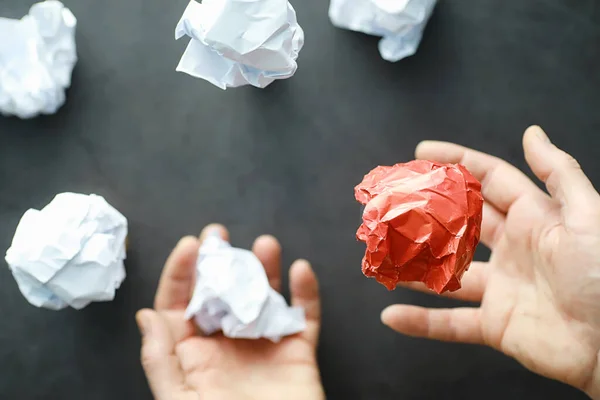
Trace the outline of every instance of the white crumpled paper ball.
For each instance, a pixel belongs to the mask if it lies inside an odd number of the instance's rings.
[[[33,118],[41,114],[54,114],[66,101],[65,91],[71,84],[71,75],[77,60],[75,40],[76,19],[70,10],[57,0],[47,0],[33,5],[28,14],[20,20],[0,18],[0,113],[6,116],[16,116],[23,119]]]
[[[60,193],[42,210],[29,209],[20,220],[10,248],[7,250],[5,258],[21,292],[30,303],[36,306],[56,310],[69,306],[79,310],[94,301],[111,301],[125,278],[124,260],[126,255],[127,221],[125,217],[110,205],[101,196],[70,193]]]
[[[233,247],[216,233],[208,236],[200,247],[196,266],[195,285],[193,296],[185,312],[185,317],[189,319],[193,318],[204,334],[210,335],[221,330],[225,337],[237,339],[254,339],[265,338],[274,342],[280,341],[282,337],[299,333],[306,329],[305,310],[300,307],[288,307],[284,297],[270,286],[264,267],[254,253],[248,250]]]
[[[297,57],[304,43],[304,32],[297,22],[295,10],[287,0],[204,0],[200,3],[191,0],[176,28],[176,40],[186,35],[192,38],[176,70],[208,81],[222,89],[247,85],[264,88],[275,80],[288,78],[294,75],[297,69]]]

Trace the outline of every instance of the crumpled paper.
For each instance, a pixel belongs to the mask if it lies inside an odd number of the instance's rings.
[[[222,89],[247,85],[263,88],[277,79],[285,79],[291,77],[297,70],[296,60],[304,42],[304,32],[297,22],[295,10],[287,0],[205,0],[201,3],[191,0],[176,28],[176,40],[186,35],[192,38],[179,63],[177,70],[208,81]]]
[[[304,309],[299,307],[288,307],[283,296],[270,287],[263,265],[251,251],[235,248],[215,234],[207,237],[200,248],[196,268],[196,284],[193,296],[186,310],[185,315],[187,319],[193,318],[200,329],[208,336],[221,330],[226,337],[244,339],[253,339],[266,338],[274,342],[280,341],[282,337],[303,331],[306,326]]]
[[[22,294],[33,305],[54,310],[62,309],[69,306],[75,309],[82,309],[93,301],[111,301],[126,275],[123,261],[126,257],[127,219],[111,206],[101,196],[70,193],[60,193],[41,210],[30,209],[25,212],[18,225],[11,246],[7,251],[5,258]]]
[[[382,37],[378,46],[382,58],[388,61],[395,62],[415,54],[421,41],[423,32],[436,4],[436,0],[330,0],[329,15],[332,24],[336,27]]]
[[[54,114],[66,101],[65,91],[71,84],[71,73],[77,61],[75,38],[75,32],[77,21],[72,12],[59,1],[49,0],[32,5],[28,14],[19,20],[0,18],[0,113],[6,116],[13,115],[23,119],[33,118],[41,114]]]
[[[360,184],[355,187],[355,199],[365,206],[362,223],[357,232],[357,239],[366,243],[366,251],[362,263],[362,271],[365,276],[374,278],[390,290],[394,289],[399,282],[420,281],[438,294],[448,291],[457,291],[461,286],[461,279],[471,262],[480,237],[483,203],[480,184],[465,167],[459,164],[443,164],[422,160],[416,160],[407,163],[377,167],[368,173]]]

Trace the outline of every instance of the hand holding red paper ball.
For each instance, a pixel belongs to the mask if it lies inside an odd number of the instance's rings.
[[[399,282],[422,281],[429,288],[438,293],[457,290],[461,287],[460,280],[472,261],[475,249],[479,241],[482,217],[483,200],[480,182],[475,179],[464,166],[457,164],[441,164],[429,161],[418,160],[389,167],[381,166],[372,170],[355,189],[356,200],[365,205],[362,223],[357,232],[357,238],[365,242],[367,247],[362,264],[362,272],[368,277],[372,277],[392,291]]]

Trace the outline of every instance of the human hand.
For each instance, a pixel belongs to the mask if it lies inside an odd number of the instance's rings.
[[[155,310],[145,309],[139,311],[136,317],[143,336],[141,354],[141,359],[151,390],[157,400],[217,399],[221,400],[318,399],[325,399],[316,358],[316,350],[320,326],[320,299],[317,280],[308,262],[301,260],[295,261],[290,270],[291,304],[305,308],[307,329],[299,334],[283,338],[278,344],[265,339],[257,340],[229,339],[219,333],[211,336],[202,336],[198,334],[192,321],[185,320],[184,312],[191,298],[194,286],[195,265],[200,243],[209,230],[218,229],[223,239],[228,240],[228,232],[222,226],[208,226],[199,238],[186,237],[181,240],[168,258],[162,273],[155,300]],[[281,285],[280,270],[281,247],[275,238],[263,235],[254,242],[253,251],[263,264],[272,287],[279,291]]]
[[[600,399],[600,196],[573,158],[553,145],[541,129],[534,126],[527,130],[523,138],[525,158],[535,175],[546,184],[549,195],[540,189],[517,168],[495,157],[450,143],[422,142],[415,151],[417,158],[465,165],[482,184],[484,203],[481,241],[493,251],[488,262],[474,262],[464,276],[461,289],[446,295],[458,299],[481,302],[479,308],[430,309],[408,305],[391,305],[382,312],[382,322],[400,333],[440,340],[488,345],[513,357],[533,372],[574,386],[596,399]],[[412,283],[405,286],[425,291],[424,285]]]

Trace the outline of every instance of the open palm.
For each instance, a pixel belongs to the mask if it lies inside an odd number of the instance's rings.
[[[424,142],[417,149],[417,158],[464,164],[481,182],[485,201],[481,241],[493,251],[488,263],[474,262],[463,278],[463,288],[447,296],[464,300],[481,302],[480,308],[429,309],[406,305],[389,306],[382,314],[383,322],[401,333],[435,339],[488,345],[516,359],[532,371],[577,387],[594,398],[600,398],[600,374],[599,367],[600,342],[600,197],[572,157],[555,147],[539,127],[530,127],[523,139],[526,160],[537,177],[546,183],[549,195],[540,189],[518,169],[497,158],[450,143]],[[413,288],[424,290],[423,285],[407,284]]]
[[[193,289],[195,265],[199,247],[202,239],[202,234],[200,239],[192,237],[183,238],[176,247],[167,261],[161,277],[155,301],[155,310],[142,310],[136,315],[143,334],[142,361],[153,394],[157,400],[179,400],[211,398],[243,400],[248,399],[323,399],[324,395],[316,360],[316,352],[320,323],[320,301],[317,280],[309,264],[304,260],[295,261],[290,270],[290,289],[292,297],[292,304],[306,309],[307,329],[300,334],[285,337],[277,344],[265,339],[257,340],[231,339],[219,334],[204,337],[196,329],[192,321],[185,321],[184,312],[190,300]],[[262,262],[272,287],[279,291],[281,286],[280,269],[281,248],[273,237],[263,236],[256,240],[253,251]],[[223,239],[228,240],[228,232],[220,226],[210,226],[203,231],[218,229]]]

